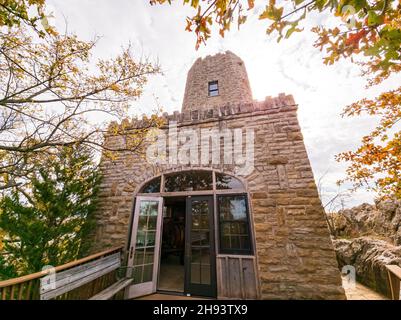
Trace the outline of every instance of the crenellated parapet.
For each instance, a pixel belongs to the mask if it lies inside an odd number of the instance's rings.
[[[161,124],[166,125],[171,122],[176,122],[178,126],[183,125],[197,124],[202,122],[222,120],[250,113],[273,114],[297,109],[297,106],[292,95],[288,95],[281,93],[276,97],[266,97],[264,101],[253,101],[248,103],[228,104],[203,110],[191,110],[182,112],[174,111],[171,115],[166,112],[161,115],[157,116],[157,119],[148,116],[144,116],[140,119],[125,119],[119,124],[113,121],[110,125],[111,128],[116,128],[116,126],[121,126],[125,129],[133,129],[149,127],[150,123],[157,121]]]

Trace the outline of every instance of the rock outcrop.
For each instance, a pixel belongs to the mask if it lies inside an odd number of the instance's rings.
[[[333,223],[334,235],[338,237],[355,238],[362,236],[367,236],[385,240],[394,245],[401,245],[401,200],[386,200],[384,201],[379,201],[375,204],[365,204],[349,209],[342,210],[337,213],[331,214],[329,216]]]
[[[391,295],[385,265],[394,264],[401,266],[401,200],[386,200],[384,201],[378,201],[374,204],[365,204],[349,209],[342,210],[336,213],[329,214],[328,218],[332,225],[332,230],[334,238],[333,243],[337,255],[337,259],[340,267],[347,265],[355,267],[357,281],[391,298]]]

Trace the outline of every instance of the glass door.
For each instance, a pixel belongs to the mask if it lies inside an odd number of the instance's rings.
[[[185,263],[186,272],[185,275],[185,293],[195,295],[216,297],[216,276],[215,257],[213,211],[213,196],[191,196],[187,198],[186,221],[186,232]]]
[[[139,196],[136,200],[131,241],[128,264],[127,276],[134,278],[133,284],[127,290],[126,295],[128,299],[153,293],[156,291],[157,273],[159,261],[160,235],[162,215],[162,197],[145,197]]]

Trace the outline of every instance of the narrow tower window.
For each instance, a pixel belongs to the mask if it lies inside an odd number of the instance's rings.
[[[219,81],[212,81],[208,83],[208,95],[212,97],[214,96],[218,96],[219,95],[218,82]]]

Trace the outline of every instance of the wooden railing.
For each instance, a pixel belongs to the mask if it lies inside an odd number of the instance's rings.
[[[401,274],[401,270],[400,266],[396,265],[386,265],[387,272],[388,276],[389,285],[391,293],[391,296],[392,300],[400,300],[400,292]]]
[[[54,271],[57,272],[63,271],[106,256],[122,251],[123,247],[117,247],[91,255],[87,257],[70,262],[63,265],[57,266],[52,270],[50,269],[20,277],[2,281],[0,281],[0,300],[36,300],[40,298],[40,279]],[[82,286],[57,297],[58,300],[77,299],[88,299],[108,287],[116,281],[116,271],[112,271]]]

